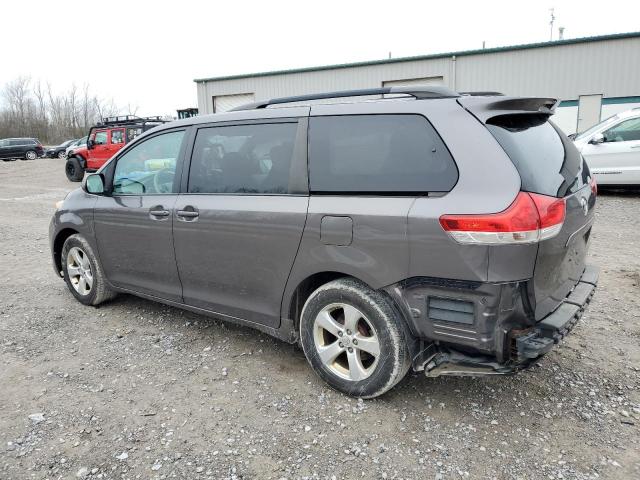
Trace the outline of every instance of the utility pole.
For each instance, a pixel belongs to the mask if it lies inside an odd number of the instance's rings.
[[[555,18],[554,12],[554,8],[550,8],[550,40],[548,41],[552,41],[553,39],[553,29]]]

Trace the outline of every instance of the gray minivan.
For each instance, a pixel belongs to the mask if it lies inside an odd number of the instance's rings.
[[[596,186],[587,166],[570,140],[549,119],[557,103],[554,99],[508,97],[492,94],[459,94],[443,87],[394,87],[274,99],[241,107],[235,111],[180,120],[150,130],[125,147],[60,203],[49,228],[54,267],[79,302],[94,306],[124,292],[253,327],[291,343],[300,343],[311,366],[331,386],[348,394],[366,398],[376,397],[396,385],[411,367],[429,376],[505,374],[530,366],[572,330],[594,293],[599,271],[585,262],[596,202]],[[349,103],[316,101],[350,96]]]

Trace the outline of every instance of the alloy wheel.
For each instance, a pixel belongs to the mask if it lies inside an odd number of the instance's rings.
[[[375,371],[380,355],[380,342],[374,327],[364,314],[354,307],[344,303],[333,303],[322,309],[315,318],[313,336],[317,354],[323,365],[334,374],[344,379],[352,381],[360,381],[366,379]]]
[[[88,256],[83,250],[77,247],[72,247],[67,254],[67,270],[70,282],[75,290],[81,295],[86,296],[91,292],[94,278]]]

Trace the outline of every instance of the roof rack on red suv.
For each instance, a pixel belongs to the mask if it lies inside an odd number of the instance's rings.
[[[124,116],[117,116],[103,117],[102,121],[97,123],[92,129],[98,127],[102,126],[119,125],[125,125],[156,122],[157,123],[165,123],[169,121],[160,116],[139,117],[131,115],[126,115]]]

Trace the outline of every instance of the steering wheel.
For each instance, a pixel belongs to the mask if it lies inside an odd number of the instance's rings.
[[[166,184],[173,184],[175,173],[172,169],[164,168],[156,171],[153,177],[153,183],[156,193],[170,193],[172,188]],[[165,176],[165,181],[161,181],[161,176]]]

